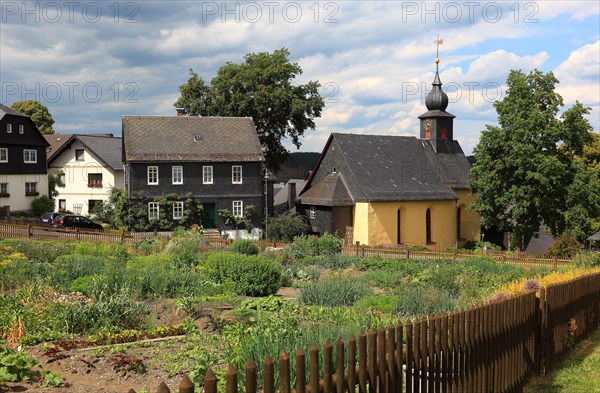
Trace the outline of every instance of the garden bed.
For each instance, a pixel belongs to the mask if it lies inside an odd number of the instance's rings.
[[[207,368],[212,366],[222,378],[225,365],[231,364],[241,371],[247,359],[254,358],[262,374],[261,361],[267,353],[275,359],[282,350],[293,354],[299,346],[306,349],[313,342],[322,347],[326,341],[357,334],[361,330],[420,315],[444,312],[480,303],[501,290],[515,291],[527,279],[556,279],[549,269],[530,270],[496,263],[490,257],[478,256],[462,261],[387,260],[380,257],[363,258],[339,255],[339,240],[328,234],[319,239],[301,238],[285,250],[261,250],[247,241],[235,242],[231,251],[205,249],[200,234],[182,233],[165,246],[164,239],[146,240],[134,245],[0,240],[0,328],[8,345],[20,345],[40,363],[41,369],[58,373],[63,380],[55,392],[122,392],[132,387],[140,391],[155,391],[159,381],[165,381],[173,391],[187,373],[197,385],[201,384]],[[8,391],[48,392],[34,382],[11,382],[7,386]]]

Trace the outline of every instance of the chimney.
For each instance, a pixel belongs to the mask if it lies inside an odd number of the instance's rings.
[[[178,117],[183,116],[187,115],[186,114],[186,112],[185,108],[176,108],[177,115]]]
[[[287,203],[288,205],[288,209],[292,209],[295,205],[296,199],[296,183],[291,181],[288,181],[288,199]]]

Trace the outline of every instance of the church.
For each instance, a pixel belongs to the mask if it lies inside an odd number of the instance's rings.
[[[419,116],[420,122],[420,137],[331,133],[318,161],[299,196],[296,208],[298,213],[305,216],[314,234],[334,233],[350,242],[373,246],[424,246],[432,250],[442,250],[461,246],[467,241],[478,241],[480,237],[480,216],[468,207],[476,198],[470,194],[467,180],[470,164],[454,136],[453,123],[455,116],[446,111],[449,98],[443,90],[438,70],[440,58],[436,58],[436,71],[432,89],[426,97],[427,112]]]

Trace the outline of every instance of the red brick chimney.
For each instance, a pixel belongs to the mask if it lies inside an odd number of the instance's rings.
[[[180,116],[184,116],[186,115],[186,111],[185,108],[176,108],[177,115],[178,117]]]

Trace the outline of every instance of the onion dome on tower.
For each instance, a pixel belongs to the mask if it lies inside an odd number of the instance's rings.
[[[445,111],[449,102],[447,94],[442,89],[442,83],[439,76],[439,64],[440,60],[437,56],[435,60],[436,66],[435,78],[432,84],[433,88],[428,94],[425,101],[426,106],[429,111],[419,116],[420,122],[420,139],[429,140],[433,148],[437,152],[446,152],[449,148],[447,142],[453,141],[453,120],[455,116]],[[439,46],[443,41],[438,39],[435,43]]]

